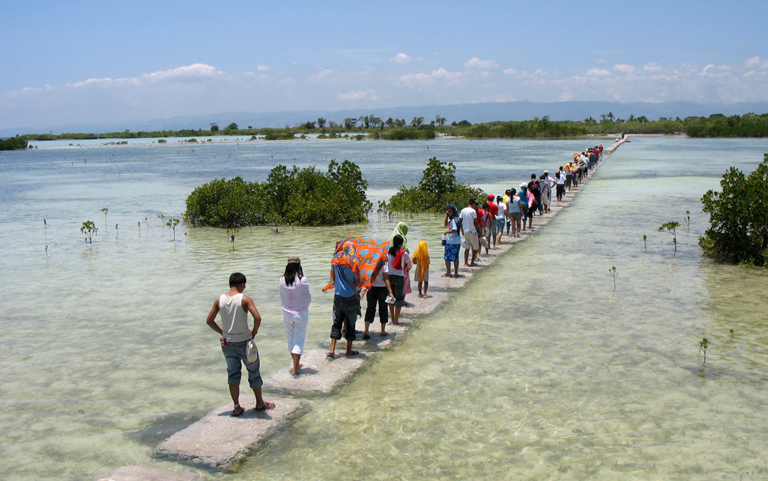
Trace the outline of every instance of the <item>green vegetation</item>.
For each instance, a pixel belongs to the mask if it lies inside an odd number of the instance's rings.
[[[28,142],[25,137],[21,137],[17,136],[4,140],[0,140],[0,151],[11,150],[23,150],[28,148]]]
[[[484,194],[482,190],[457,182],[455,174],[456,168],[452,162],[443,162],[434,157],[429,160],[422,178],[418,186],[410,187],[400,186],[399,191],[386,202],[379,202],[379,212],[443,212],[448,204],[453,204],[457,206],[465,206],[470,198],[477,198],[480,202]]]
[[[275,166],[264,183],[244,181],[240,176],[230,180],[217,179],[195,189],[186,200],[187,209],[183,220],[194,225],[233,227],[246,225],[285,224],[305,226],[336,225],[366,222],[371,206],[366,194],[367,182],[363,178],[358,166],[350,161],[337,162],[332,159],[325,174],[313,166],[301,169],[293,165],[292,170],[282,165]]]
[[[671,233],[673,238],[674,249],[676,253],[676,243],[677,245],[676,236],[676,228],[681,226],[679,222],[673,221],[674,222],[669,222],[662,225],[658,228],[659,233],[666,230]]]
[[[705,193],[701,200],[704,205],[703,211],[710,215],[710,227],[698,241],[704,253],[719,260],[726,260],[740,262],[746,265],[768,266],[768,154],[764,154],[764,161],[747,177],[738,169],[731,167],[724,175],[720,183],[722,192],[710,190]]]
[[[173,231],[173,240],[175,243],[175,238],[176,228],[180,222],[180,220],[176,218],[171,218],[166,222],[166,226],[172,229]]]
[[[613,280],[613,289],[615,292],[616,288],[616,278],[618,274],[615,266],[612,266],[609,270],[609,274],[612,276]]]
[[[81,233],[85,234],[85,242],[88,244],[92,244],[93,235],[94,237],[98,230],[93,221],[86,221],[82,223],[81,230],[80,228]]]
[[[699,351],[699,355],[703,354],[703,364],[706,364],[707,349],[708,349],[710,343],[706,337],[704,337],[699,343],[700,347]]]

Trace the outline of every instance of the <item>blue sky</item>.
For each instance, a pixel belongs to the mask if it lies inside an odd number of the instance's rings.
[[[685,100],[706,103],[768,100],[768,1],[546,1],[528,2],[499,1],[281,2],[235,1],[222,2],[170,1],[0,1],[0,128],[48,126],[84,122],[116,122],[224,112],[259,112],[314,109],[333,110],[520,100],[539,101],[652,101]]]

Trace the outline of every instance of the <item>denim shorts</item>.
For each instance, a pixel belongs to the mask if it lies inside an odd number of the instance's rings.
[[[248,362],[246,353],[248,341],[243,341],[239,342],[227,342],[227,344],[221,347],[223,353],[227,364],[228,384],[236,385],[240,385],[242,363],[244,363],[248,372],[248,378],[249,384],[252,389],[257,389],[262,387],[263,383],[260,373],[260,359],[257,351],[257,359],[251,363]]]

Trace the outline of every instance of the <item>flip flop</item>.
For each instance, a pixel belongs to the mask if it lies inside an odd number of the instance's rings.
[[[361,337],[365,340],[366,340],[370,339],[370,335],[369,334],[365,334]]]
[[[334,359],[335,358],[335,354],[330,352],[328,352],[327,354],[326,352],[326,357],[330,359]]]
[[[254,411],[264,411],[270,409],[274,409],[276,406],[276,404],[272,402],[267,402],[265,401],[264,405],[262,408],[254,407]]]
[[[236,407],[235,407],[231,415],[233,417],[238,417],[242,415],[245,411],[245,410],[242,406],[238,406]]]
[[[354,350],[349,353],[346,354],[346,356],[355,356],[359,355],[359,351],[354,351]]]

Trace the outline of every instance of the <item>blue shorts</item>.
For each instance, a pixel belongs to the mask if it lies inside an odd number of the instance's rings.
[[[260,373],[260,359],[257,352],[257,359],[251,363],[248,362],[246,353],[248,340],[240,342],[227,342],[227,344],[221,347],[223,353],[227,364],[228,384],[236,385],[240,385],[242,363],[244,363],[248,372],[248,378],[249,384],[252,389],[257,389],[262,387],[263,383]]]
[[[498,235],[499,233],[503,233],[505,225],[505,219],[494,219],[494,222],[492,226],[492,236],[494,237]]]

